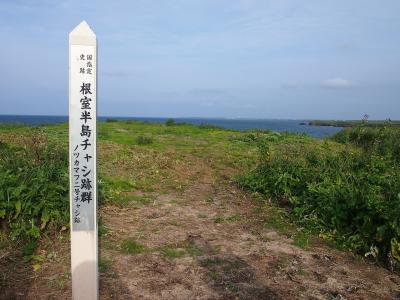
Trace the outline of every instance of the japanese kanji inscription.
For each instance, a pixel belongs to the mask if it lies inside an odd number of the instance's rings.
[[[97,209],[97,182],[96,159],[96,133],[97,101],[96,97],[97,45],[96,36],[87,23],[83,21],[69,34],[69,144],[70,166],[70,205],[71,227],[71,262],[72,284],[72,299],[98,299],[98,260]]]
[[[71,45],[71,87],[70,127],[72,152],[71,163],[73,199],[71,203],[72,209],[72,230],[94,230],[94,220],[95,174],[94,170],[95,164],[94,160],[95,154],[96,100],[95,102],[96,93],[95,76],[93,67],[95,54],[95,47],[89,46]]]

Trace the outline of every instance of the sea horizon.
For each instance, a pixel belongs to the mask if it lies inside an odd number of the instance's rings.
[[[173,119],[178,123],[187,123],[195,125],[203,125],[205,124],[212,125],[227,129],[243,131],[250,130],[269,130],[279,132],[287,132],[301,134],[306,134],[318,138],[323,138],[331,136],[343,129],[340,127],[307,125],[308,122],[314,119],[265,119],[253,118],[201,117],[141,117],[119,116],[98,116],[98,122],[104,122],[108,119],[114,119],[123,121],[132,120],[154,123],[164,123],[169,119]],[[10,115],[0,115],[0,123],[13,124],[23,124],[35,126],[47,124],[56,124],[68,122],[68,115]]]
[[[254,117],[228,117],[218,116],[214,117],[206,116],[135,116],[113,115],[98,115],[98,118],[126,118],[130,119],[135,118],[158,119],[211,119],[234,120],[280,120],[287,121],[285,120],[294,121],[316,121],[314,120],[323,121],[359,121],[363,118],[314,118],[272,118],[264,117],[266,118]],[[0,117],[16,116],[19,117],[63,117],[68,118],[68,114],[64,115],[54,114],[0,114]],[[369,118],[368,121],[384,121],[390,118]],[[393,121],[400,121],[396,119],[390,119]]]

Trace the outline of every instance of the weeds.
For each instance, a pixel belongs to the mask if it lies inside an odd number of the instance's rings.
[[[125,253],[126,254],[135,254],[142,253],[146,251],[146,247],[133,240],[129,239],[121,242],[120,246],[121,252]]]
[[[225,218],[222,216],[218,216],[214,218],[214,223],[219,224],[221,224],[225,222]]]
[[[105,122],[110,123],[114,123],[118,122],[118,120],[114,118],[107,118]]]
[[[148,145],[153,143],[153,138],[149,136],[147,136],[139,135],[136,139],[136,143],[139,145]]]
[[[315,232],[320,232],[323,237],[334,240],[341,245],[363,254],[372,252],[375,257],[385,259],[388,255],[400,262],[399,242],[400,238],[400,168],[397,155],[400,143],[400,130],[393,128],[358,128],[350,130],[346,130],[333,138],[341,142],[343,146],[326,141],[320,144],[294,143],[275,143],[268,141],[259,141],[259,164],[254,170],[237,179],[240,186],[259,192],[272,199],[289,211],[291,217],[297,222]],[[300,245],[307,245],[306,240],[300,237],[296,242]]]
[[[100,203],[122,204],[123,205],[128,203],[130,200],[125,197],[126,193],[130,192],[136,187],[134,182],[130,180],[126,179],[122,177],[110,177],[102,176],[102,178],[99,182],[99,197]]]
[[[188,254],[193,257],[195,257],[203,255],[204,253],[203,249],[202,249],[194,243],[192,242],[188,242],[185,248],[185,249]]]
[[[165,125],[168,126],[173,126],[177,124],[175,120],[171,118],[170,118],[166,120]]]
[[[5,220],[12,239],[21,238],[38,239],[42,231],[49,227],[55,229],[67,224],[69,215],[68,184],[68,157],[65,149],[49,141],[45,135],[38,131],[34,131],[23,137],[17,137],[23,145],[15,146],[5,142],[0,142],[0,219]]]
[[[185,255],[185,251],[181,249],[170,247],[172,246],[166,246],[161,249],[161,252],[165,257],[170,258],[179,258]]]
[[[104,257],[100,257],[99,262],[99,269],[100,273],[104,273],[107,272],[112,264],[112,260],[108,258]]]

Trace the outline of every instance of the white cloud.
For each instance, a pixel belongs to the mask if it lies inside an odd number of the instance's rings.
[[[354,86],[354,84],[350,81],[346,79],[340,78],[331,78],[333,79],[328,79],[323,81],[322,83],[322,87],[327,88],[338,89],[349,88]]]

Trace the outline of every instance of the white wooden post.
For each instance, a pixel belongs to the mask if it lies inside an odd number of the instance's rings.
[[[84,300],[98,299],[98,250],[97,217],[97,181],[96,158],[96,132],[97,104],[96,98],[97,50],[96,36],[87,23],[83,20],[69,35],[69,148],[70,170],[70,204],[71,226],[71,261],[72,283],[72,296],[74,300]]]

